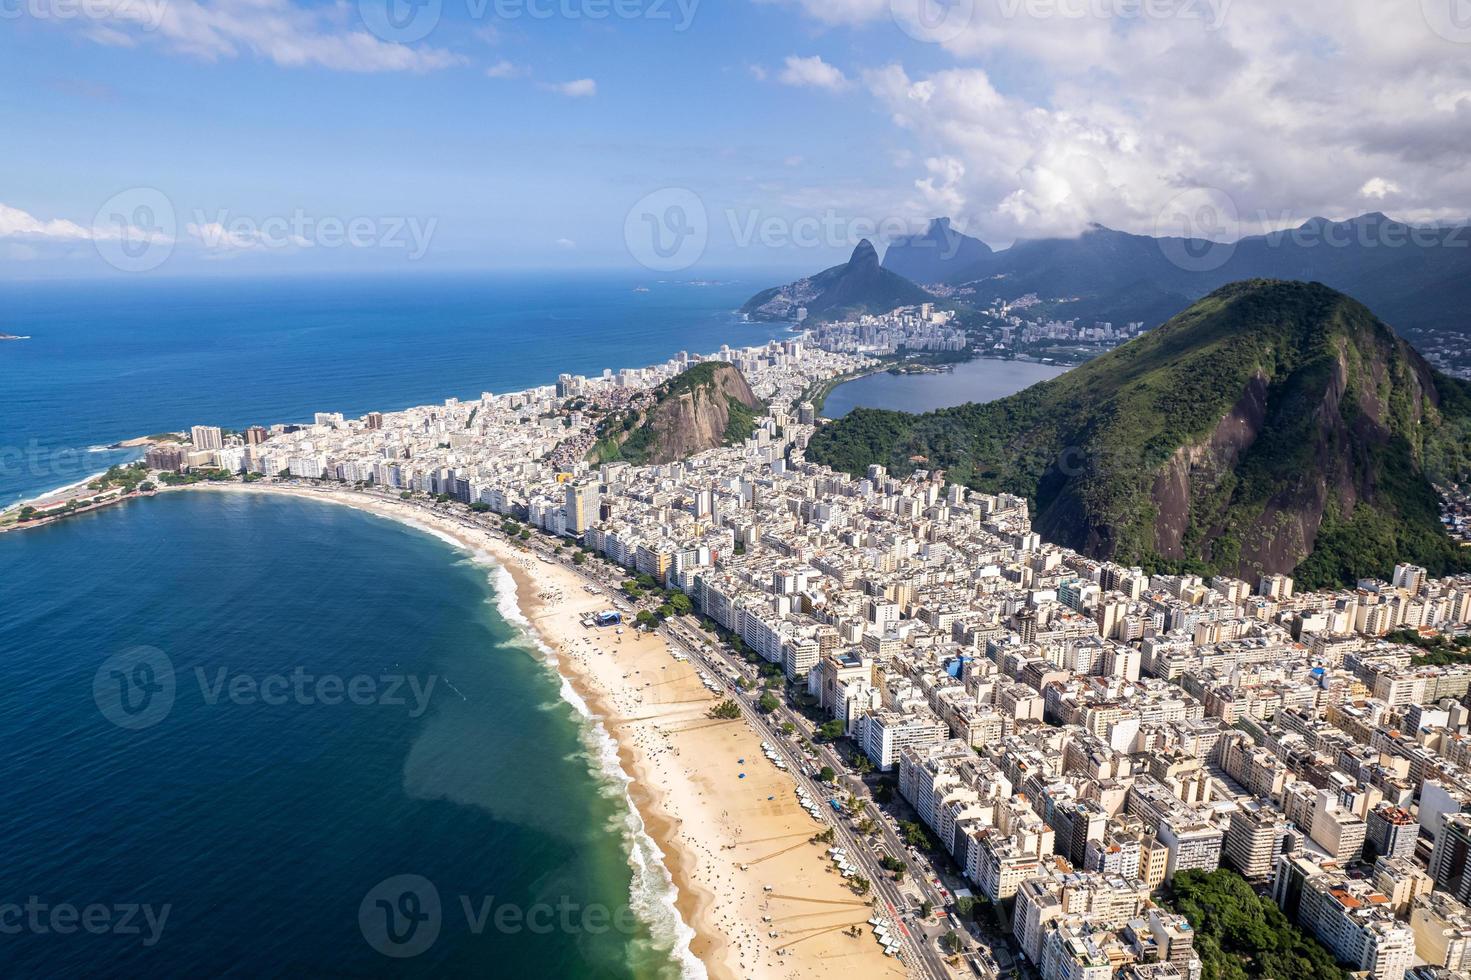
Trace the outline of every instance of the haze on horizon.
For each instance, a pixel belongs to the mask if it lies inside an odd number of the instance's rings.
[[[791,268],[808,273],[844,259],[861,237],[883,243],[941,216],[999,248],[1019,237],[1073,234],[1094,223],[1130,232],[1227,238],[1379,210],[1410,224],[1463,223],[1471,216],[1471,22],[1456,0],[1406,0],[1350,5],[1320,0],[890,0],[360,0],[346,5],[279,0],[12,0],[0,7],[5,153],[0,162],[0,279],[532,269],[614,269],[695,276],[706,270]]]

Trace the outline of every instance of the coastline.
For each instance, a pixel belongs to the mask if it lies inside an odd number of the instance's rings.
[[[159,490],[160,494],[197,489],[231,493],[265,493],[333,503],[395,521],[436,536],[494,567],[494,588],[504,618],[523,630],[561,680],[563,698],[587,721],[589,753],[611,782],[620,783],[629,807],[627,835],[634,882],[633,907],[647,920],[661,948],[667,944],[684,977],[820,978],[851,969],[866,977],[903,977],[903,966],[882,954],[870,935],[851,937],[843,930],[864,923],[872,913],[868,903],[848,890],[810,838],[822,829],[796,802],[793,778],[772,768],[761,756],[761,738],[743,721],[711,721],[706,712],[726,695],[710,694],[693,665],[676,660],[662,635],[585,629],[581,619],[613,602],[605,592],[587,592],[587,580],[567,565],[545,562],[466,520],[429,512],[422,507],[344,490],[221,483]]]

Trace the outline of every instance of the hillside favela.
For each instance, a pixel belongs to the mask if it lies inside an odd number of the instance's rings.
[[[0,891],[0,960],[7,976],[341,976],[1006,980],[1471,980],[1471,170],[1457,125],[1471,110],[1471,35],[1453,4],[1140,6],[891,2],[346,7],[170,0],[162,5],[16,8],[0,73],[50,79],[35,106],[6,110],[19,147],[0,195],[0,388],[0,643],[14,682],[0,693],[7,879]],[[54,120],[116,141],[101,157]]]

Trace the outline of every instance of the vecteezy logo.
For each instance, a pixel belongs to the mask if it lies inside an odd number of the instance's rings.
[[[439,894],[432,882],[420,875],[406,874],[388,878],[371,889],[362,900],[359,910],[360,929],[368,944],[383,955],[395,958],[410,958],[425,952],[437,939],[442,925],[442,912]]]
[[[163,720],[171,711],[175,697],[175,673],[170,659],[160,650],[150,647],[134,647],[107,658],[94,675],[93,686],[94,700],[103,716],[118,727],[131,730],[148,728]]]
[[[1444,39],[1461,44],[1471,44],[1471,0],[1421,0],[1422,14],[1430,29]]]
[[[115,195],[102,205],[94,217],[91,238],[100,256],[113,267],[125,272],[147,272],[163,264],[173,252],[177,223],[172,202],[159,190],[152,188],[132,188]]]
[[[1240,222],[1234,201],[1222,191],[1211,188],[1198,188],[1181,193],[1170,200],[1157,216],[1155,235],[1166,258],[1180,269],[1191,272],[1213,271],[1226,264],[1234,254],[1240,234]]]
[[[680,271],[692,267],[702,257],[708,242],[709,228],[708,215],[702,200],[693,191],[682,188],[666,188],[645,196],[628,212],[625,223],[625,243],[633,258],[648,269],[661,272]]]
[[[359,14],[369,31],[383,41],[402,44],[411,43],[422,39],[430,34],[438,24],[442,13],[442,0],[358,0]]]
[[[890,0],[890,12],[895,23],[909,36],[922,42],[944,44],[958,38],[972,23],[975,13],[975,0]]]

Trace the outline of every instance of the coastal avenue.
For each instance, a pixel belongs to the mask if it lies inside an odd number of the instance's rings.
[[[887,906],[890,916],[904,937],[907,965],[917,974],[939,980],[947,980],[950,974],[943,961],[922,932],[918,935],[905,924],[901,909],[907,904],[897,885],[890,879],[867,843],[841,819],[836,819],[830,825],[841,842],[858,860],[874,888]],[[833,787],[819,782],[809,774],[803,760],[797,756],[770,717],[763,715],[752,707],[744,697],[736,700],[747,723],[776,748],[796,780],[816,799],[828,799],[833,792]],[[660,631],[710,670],[717,670],[716,665],[703,653],[704,641],[686,625],[667,621]],[[886,823],[880,818],[879,823],[890,840],[894,853],[902,853],[903,848]],[[727,665],[741,673],[743,666],[717,645],[712,644]],[[783,718],[796,721],[784,703],[778,710]],[[916,875],[928,894],[930,885],[921,869]],[[832,761],[841,764],[834,755]]]
[[[837,839],[858,861],[903,939],[904,963],[913,974],[928,980],[950,980],[952,974],[937,950],[931,944],[935,937],[911,927],[917,917],[906,923],[903,911],[908,905],[897,884],[887,874],[870,844],[839,819],[830,824]],[[761,714],[742,696],[735,699],[747,724],[778,750],[794,780],[816,799],[825,800],[833,795],[834,787],[814,779],[774,720]],[[668,619],[659,630],[668,641],[675,643],[710,671],[724,673],[704,651],[709,638],[686,623]],[[589,584],[610,594],[618,587],[616,581],[593,574],[600,569],[579,566],[554,553],[543,538],[535,537],[523,543],[545,560],[564,565]],[[505,538],[498,525],[472,515],[449,511],[429,502],[417,505],[440,516],[449,517],[465,528]],[[845,784],[856,796],[867,792],[861,780],[851,774],[829,746],[816,746],[819,758],[844,776]],[[928,902],[943,910],[947,900],[936,891],[930,879],[931,871],[916,855],[913,878]],[[743,677],[751,668],[717,643],[707,644],[718,653],[725,669]],[[890,853],[899,855],[908,850],[881,813],[877,822]],[[805,731],[807,721],[784,704],[773,714]],[[365,491],[370,495],[388,497],[381,491]],[[308,484],[296,483],[302,489],[319,489]]]
[[[899,889],[882,868],[868,843],[838,819],[831,824],[837,839],[855,856],[903,937],[905,964],[914,975],[930,980],[950,980],[951,973],[925,933],[917,933],[906,924],[901,910],[907,904]],[[795,780],[817,799],[828,799],[834,789],[815,780],[774,725],[742,698],[736,698],[747,723],[777,749]],[[719,671],[704,652],[705,639],[694,633],[688,625],[666,621],[661,633],[708,669]],[[617,584],[600,578],[590,569],[581,567],[554,554],[542,538],[534,537],[526,543],[543,558],[563,564],[593,586],[611,591]],[[454,519],[464,527],[502,537],[499,527],[468,515],[454,514]],[[927,869],[915,869],[915,877],[924,893],[937,908],[944,908],[943,899],[935,892],[928,878]],[[880,818],[879,823],[886,841],[896,855],[906,849],[886,822]],[[726,666],[741,674],[748,665],[737,663],[722,648],[720,654]],[[828,754],[835,771],[846,771],[837,756]],[[800,721],[782,704],[782,717]],[[426,509],[445,515],[436,505],[430,505]],[[717,644],[711,644],[711,650],[721,649]]]
[[[831,825],[839,841],[856,857],[903,937],[906,966],[917,975],[932,980],[949,980],[951,973],[925,932],[916,933],[905,921],[901,911],[907,904],[898,887],[881,867],[870,845],[841,820],[835,820]],[[743,698],[735,698],[748,725],[776,748],[796,781],[816,799],[825,800],[833,794],[833,787],[814,780],[773,721],[756,710]],[[708,638],[694,630],[686,621],[666,620],[659,632],[709,670],[722,673],[704,652]],[[617,582],[598,578],[589,567],[581,567],[554,554],[543,538],[533,537],[526,543],[543,558],[563,564],[593,586],[613,592]],[[945,899],[932,887],[927,867],[914,868],[914,877],[925,897],[938,909],[945,908]],[[866,793],[861,781],[850,775],[840,759],[826,747],[818,747],[819,756],[844,776],[849,787]],[[892,854],[902,854],[906,848],[882,816],[877,823]],[[725,666],[743,675],[750,666],[737,660],[717,642],[708,646],[718,652]],[[496,525],[456,514],[456,518],[462,525],[504,537]],[[780,717],[803,729],[805,721],[784,703],[779,707]]]

